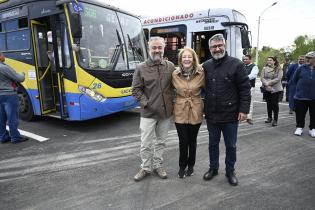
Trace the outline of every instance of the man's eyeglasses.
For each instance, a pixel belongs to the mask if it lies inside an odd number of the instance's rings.
[[[209,47],[212,49],[220,48],[224,47],[224,44],[217,44],[219,45],[213,45]]]

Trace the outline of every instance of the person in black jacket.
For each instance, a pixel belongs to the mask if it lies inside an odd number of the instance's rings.
[[[209,49],[213,58],[206,61],[203,65],[205,73],[206,86],[205,91],[205,114],[209,135],[209,147],[210,169],[203,175],[204,180],[210,180],[218,174],[219,164],[219,144],[222,131],[226,149],[226,156],[225,160],[226,170],[226,176],[229,182],[232,186],[236,186],[238,183],[235,173],[236,152],[237,132],[239,122],[247,120],[247,114],[249,111],[251,97],[250,94],[250,83],[242,62],[238,59],[227,55],[226,50],[226,45],[225,40],[222,34],[216,34],[209,39]]]

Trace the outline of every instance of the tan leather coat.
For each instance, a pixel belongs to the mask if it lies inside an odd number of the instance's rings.
[[[172,83],[176,91],[176,98],[174,106],[174,119],[176,123],[187,124],[198,124],[202,122],[203,118],[203,110],[204,106],[203,101],[201,97],[201,92],[204,87],[205,83],[204,77],[204,73],[201,69],[197,69],[194,75],[188,80],[181,75],[181,71],[177,68],[172,75]]]
[[[269,67],[270,66],[264,66],[261,73],[261,82],[268,92],[274,93],[278,92],[283,91],[281,80],[283,75],[283,71],[281,69],[277,69]]]

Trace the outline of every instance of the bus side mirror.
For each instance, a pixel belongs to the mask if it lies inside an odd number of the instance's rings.
[[[240,30],[241,34],[241,39],[242,47],[243,49],[247,49],[251,48],[249,39],[248,32],[246,29],[241,28]]]
[[[75,40],[77,39],[81,39],[82,37],[82,24],[81,17],[80,13],[73,13],[70,15],[71,31],[72,35]]]

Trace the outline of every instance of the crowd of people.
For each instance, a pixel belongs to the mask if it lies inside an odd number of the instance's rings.
[[[166,140],[169,126],[173,117],[179,140],[179,164],[178,178],[193,176],[196,157],[197,140],[198,132],[204,116],[207,124],[209,140],[209,167],[203,177],[205,181],[211,180],[218,174],[219,164],[219,145],[221,134],[223,134],[226,151],[225,164],[226,177],[230,185],[235,186],[239,183],[235,172],[237,137],[238,127],[240,122],[254,123],[253,114],[253,103],[251,99],[259,70],[257,66],[253,64],[250,55],[245,55],[242,61],[227,55],[225,39],[222,34],[216,34],[209,39],[209,50],[212,57],[200,65],[196,51],[188,47],[181,49],[178,55],[178,67],[163,57],[166,42],[160,37],[151,37],[148,43],[149,49],[149,58],[136,67],[132,85],[132,94],[139,102],[141,106],[140,130],[141,142],[140,152],[141,162],[140,169],[134,177],[134,181],[140,181],[153,172],[163,179],[167,179],[167,173],[163,165],[163,153],[166,147]],[[310,52],[305,57],[301,56],[298,64],[291,64],[288,58],[281,68],[276,57],[269,56],[260,74],[263,92],[266,101],[268,118],[265,122],[274,126],[278,126],[279,102],[284,99],[289,102],[290,112],[295,110],[296,114],[297,130],[302,134],[305,122],[305,116],[308,109],[310,113],[310,135],[315,138],[315,78],[313,74],[315,62],[315,52]],[[303,58],[310,59],[306,65],[301,62]],[[294,104],[290,103],[292,97]]]
[[[293,114],[295,111],[296,119],[296,130],[294,131],[294,135],[301,136],[305,125],[305,119],[307,111],[309,111],[309,116],[310,120],[309,127],[309,135],[314,138],[315,136],[315,76],[314,72],[315,52],[311,51],[305,55],[300,55],[298,59],[297,63],[290,63],[289,57],[285,58],[285,62],[281,68],[279,65],[276,57],[268,57],[266,65],[262,70],[261,75],[261,79],[263,92],[267,105],[267,109],[268,117],[265,123],[272,123],[272,126],[277,126],[279,109],[279,101],[281,101],[285,98],[288,103],[289,110],[289,114]]]

